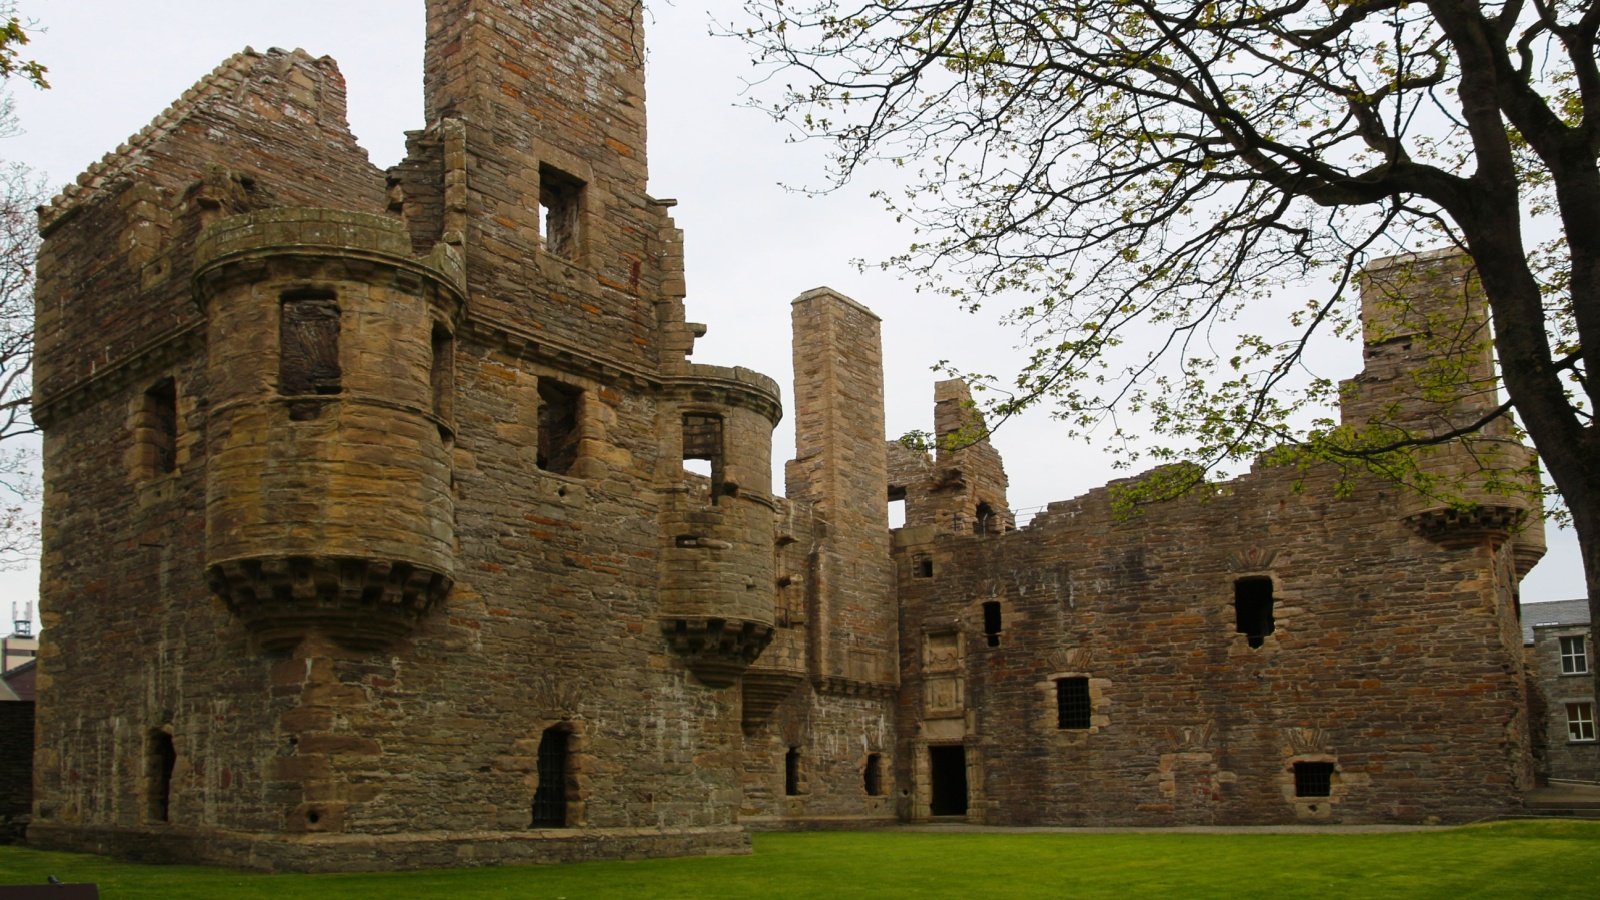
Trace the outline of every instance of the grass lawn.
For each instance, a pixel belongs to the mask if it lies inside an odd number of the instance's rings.
[[[1497,822],[1447,831],[1388,834],[1075,834],[844,832],[755,835],[751,856],[347,875],[265,875],[202,867],[152,866],[112,862],[98,857],[0,847],[0,884],[39,883],[50,873],[70,882],[97,882],[103,898],[352,898],[626,898],[1049,897],[1117,898],[1154,897],[1479,897],[1600,898],[1600,821]]]

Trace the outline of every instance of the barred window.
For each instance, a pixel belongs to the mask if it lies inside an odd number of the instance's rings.
[[[1334,764],[1329,762],[1296,762],[1294,766],[1295,792],[1297,797],[1330,797]]]
[[[1562,674],[1585,674],[1589,672],[1585,640],[1583,635],[1560,637],[1561,663]]]
[[[1091,724],[1091,704],[1088,679],[1084,677],[1060,678],[1056,682],[1056,692],[1058,729],[1088,729]]]

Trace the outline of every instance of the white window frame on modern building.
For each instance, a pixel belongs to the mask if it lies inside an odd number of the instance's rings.
[[[1573,636],[1563,636],[1559,638],[1559,643],[1561,655],[1561,671],[1563,675],[1575,675],[1588,674],[1590,670],[1588,663],[1586,642],[1583,634]]]
[[[1594,742],[1596,738],[1593,703],[1585,701],[1581,702],[1569,702],[1565,704],[1569,737],[1569,742]]]

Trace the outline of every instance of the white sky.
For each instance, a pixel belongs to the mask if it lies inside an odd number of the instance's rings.
[[[826,284],[875,309],[883,321],[888,434],[931,427],[933,364],[948,358],[963,368],[1002,372],[1020,357],[1017,334],[998,328],[990,314],[967,315],[884,272],[858,272],[850,260],[884,258],[910,241],[867,195],[866,184],[819,198],[804,197],[778,185],[821,183],[823,146],[787,143],[790,132],[755,110],[741,108],[743,80],[753,74],[748,52],[737,40],[710,36],[707,6],[670,5],[656,0],[647,14],[651,194],[681,200],[672,213],[687,238],[688,318],[710,325],[694,352],[696,361],[752,367],[775,378],[790,396],[789,301],[807,289]],[[299,48],[336,58],[347,81],[352,129],[379,168],[395,164],[403,153],[403,131],[421,127],[422,0],[20,0],[20,11],[47,29],[26,49],[49,67],[50,91],[14,87],[22,135],[0,141],[0,159],[24,161],[59,187],[134,133],[225,58],[246,46]],[[1010,503],[1020,510],[1071,498],[1118,476],[1105,453],[1068,440],[1043,411],[1007,425],[995,438],[1011,480]],[[1522,585],[1528,602],[1585,596],[1574,535],[1550,529],[1551,552]],[[37,570],[0,573],[0,599],[29,601],[37,594]],[[1337,348],[1325,374],[1348,378],[1360,363],[1355,349]],[[775,461],[794,453],[789,419],[774,437]],[[708,5],[723,22],[738,18],[737,2],[718,0]]]

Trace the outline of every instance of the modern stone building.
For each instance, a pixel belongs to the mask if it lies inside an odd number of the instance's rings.
[[[1541,773],[1552,779],[1600,782],[1600,742],[1597,737],[1594,679],[1595,654],[1591,642],[1590,616],[1587,599],[1524,604],[1522,622],[1527,662],[1535,681],[1530,687],[1536,739],[1543,738]]]
[[[33,844],[275,868],[327,870],[744,851],[747,829],[870,824],[951,816],[988,823],[1153,824],[1463,820],[1510,810],[1532,773],[1513,591],[1543,546],[1522,502],[1469,479],[1483,458],[1519,470],[1532,456],[1500,433],[1422,460],[1433,475],[1469,477],[1466,506],[1312,468],[1260,468],[1218,490],[1120,516],[1102,488],[1015,529],[999,454],[984,440],[926,457],[885,441],[879,319],[826,288],[794,300],[796,448],[783,497],[770,484],[779,388],[757,372],[688,361],[703,326],[685,320],[682,234],[647,188],[640,6],[611,0],[427,0],[426,129],[410,134],[406,161],[378,172],[347,132],[343,82],[332,61],[279,50],[233,56],[42,211],[35,416],[45,431],[46,490]],[[1385,417],[1431,431],[1477,417],[1494,399],[1471,272],[1442,257],[1397,260],[1368,273],[1366,370],[1347,385],[1346,421]],[[947,436],[975,423],[962,386],[938,386],[935,430]],[[1422,390],[1416,374],[1442,361],[1469,376],[1452,391]],[[890,532],[889,502],[905,502],[906,527]]]

